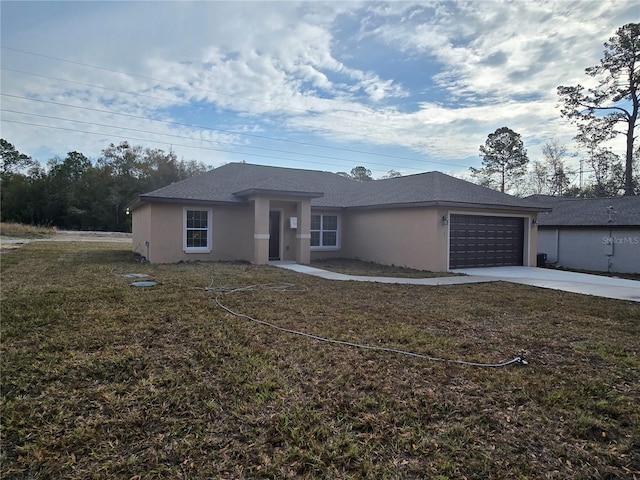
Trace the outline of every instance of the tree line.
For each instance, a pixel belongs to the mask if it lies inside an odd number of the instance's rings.
[[[81,153],[74,151],[67,154],[65,158],[54,158],[48,161],[46,169],[30,157],[20,152],[5,139],[0,139],[1,220],[75,230],[130,231],[130,220],[126,212],[127,206],[139,195],[206,171],[206,165],[195,161],[178,160],[175,154],[158,149],[147,149],[124,142],[110,145],[102,151],[102,155],[94,163]]]
[[[518,196],[525,196],[539,194],[557,196],[589,198],[598,197],[613,197],[627,194],[627,185],[623,163],[618,155],[608,149],[589,153],[579,162],[581,166],[572,168],[568,164],[568,159],[580,155],[580,143],[577,144],[578,151],[572,152],[556,138],[547,141],[542,147],[542,158],[530,161],[521,136],[509,128],[503,127],[489,135],[484,145],[480,146],[482,160],[482,168],[470,167],[472,179],[481,185]],[[640,191],[640,157],[637,150],[633,157],[630,195],[637,195]]]

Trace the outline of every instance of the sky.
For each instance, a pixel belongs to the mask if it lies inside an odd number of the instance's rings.
[[[338,172],[364,165],[378,179],[392,170],[406,175],[435,170],[461,176],[482,165],[478,147],[498,128],[507,126],[521,135],[530,160],[542,160],[541,146],[554,139],[574,150],[575,127],[561,117],[556,87],[593,82],[583,70],[600,62],[606,42],[621,25],[640,20],[640,8],[634,0],[381,2],[365,1],[232,1],[146,1],[5,1],[0,2],[1,30],[1,137],[45,165],[48,160],[77,150],[95,161],[109,144],[122,142],[175,152],[179,159],[200,161],[213,168],[231,161]],[[624,156],[622,140],[613,149]]]

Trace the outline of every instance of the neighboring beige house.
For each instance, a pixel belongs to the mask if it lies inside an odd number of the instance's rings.
[[[539,211],[548,210],[532,201],[517,198],[437,172],[364,182],[360,182],[329,172],[232,163],[143,195],[131,206],[134,249],[153,263],[170,263],[182,261],[220,261],[243,260],[258,264],[281,260],[307,264],[316,259],[331,257],[349,258],[426,270],[439,271],[477,266],[536,265],[536,218]]]

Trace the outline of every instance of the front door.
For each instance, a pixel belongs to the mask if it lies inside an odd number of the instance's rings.
[[[269,260],[271,261],[280,260],[280,211],[276,211],[272,210],[269,214],[269,219],[270,223],[269,228]]]

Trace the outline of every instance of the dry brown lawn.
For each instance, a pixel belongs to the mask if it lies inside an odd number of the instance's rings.
[[[121,244],[37,242],[3,255],[1,304],[2,454],[0,475],[3,479],[296,478],[361,478],[590,479],[637,478],[640,473],[640,304],[501,283],[433,287],[329,281],[271,267],[220,263],[188,263],[173,265],[143,265]],[[334,339],[408,351],[439,358],[491,363],[508,360],[524,350],[529,364],[502,368],[479,368],[333,344],[283,332],[228,313],[216,305],[216,298],[230,309],[285,328]],[[147,274],[159,284],[149,288],[134,288],[125,273]]]

